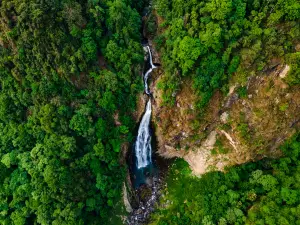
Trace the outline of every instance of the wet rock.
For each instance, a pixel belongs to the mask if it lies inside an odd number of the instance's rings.
[[[140,199],[138,206],[138,208],[134,209],[127,219],[127,224],[130,225],[143,225],[147,223],[149,219],[150,215],[155,209],[155,205],[158,201],[161,194],[161,189],[163,185],[162,183],[162,179],[158,177],[154,176],[152,179],[152,184],[150,185],[142,185],[137,191],[137,195],[139,195]]]

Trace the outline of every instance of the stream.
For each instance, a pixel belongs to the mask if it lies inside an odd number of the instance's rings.
[[[150,216],[151,212],[153,212],[155,203],[157,202],[160,194],[161,179],[159,175],[158,168],[155,162],[152,158],[152,147],[153,143],[152,136],[154,132],[151,128],[152,98],[151,92],[148,85],[149,77],[151,76],[151,72],[157,67],[153,64],[151,50],[148,45],[143,48],[147,54],[147,59],[145,62],[145,68],[151,67],[143,74],[144,88],[145,92],[148,96],[148,100],[146,105],[144,114],[139,125],[137,137],[133,147],[133,154],[132,175],[133,185],[135,189],[136,194],[138,198],[137,206],[132,212],[127,219],[127,223],[130,225],[138,225],[145,224],[148,220]]]

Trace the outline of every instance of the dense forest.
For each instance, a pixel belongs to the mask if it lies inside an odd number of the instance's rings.
[[[117,0],[111,1],[101,0],[51,0],[47,1],[35,0],[5,0],[0,2],[0,91],[0,224],[6,225],[13,224],[58,224],[107,224],[112,208],[120,198],[126,165],[120,163],[120,151],[122,143],[133,140],[132,129],[135,124],[131,117],[131,112],[135,109],[136,95],[142,88],[140,73],[140,65],[143,60],[143,52],[140,42],[141,17],[139,12],[144,2],[133,0]]]
[[[121,199],[123,183],[127,174],[127,168],[122,150],[124,143],[133,143],[136,123],[132,115],[136,112],[137,95],[143,91],[141,75],[144,54],[142,46],[142,12],[149,0],[1,0],[0,5],[0,225],[17,225],[50,224],[55,225],[116,224],[110,220],[115,214],[116,206]],[[153,0],[153,11],[146,30],[154,40],[154,44],[162,59],[161,65],[165,74],[163,80],[156,85],[164,92],[163,101],[170,108],[175,102],[175,97],[183,79],[192,79],[193,89],[199,98],[196,105],[200,115],[204,112],[211,97],[217,89],[227,94],[230,79],[244,86],[249,76],[272,68],[270,59],[278,58],[292,67],[285,80],[288,85],[300,85],[300,54],[295,47],[300,41],[300,4],[298,0]],[[229,168],[224,172],[210,172],[199,178],[192,175],[187,163],[178,158],[171,167],[166,180],[167,185],[161,203],[152,217],[151,224],[165,225],[170,224],[221,224],[300,224],[300,136],[298,132],[282,146],[283,157],[279,159],[268,159]]]
[[[295,53],[295,47],[300,39],[300,3],[296,0],[219,0],[206,0],[202,1],[192,0],[187,1],[181,0],[155,0],[155,9],[160,18],[158,30],[159,35],[155,37],[156,46],[161,53],[164,69],[167,74],[159,86],[164,92],[164,100],[167,105],[173,105],[176,92],[180,89],[180,81],[187,77],[191,77],[193,81],[193,88],[199,97],[197,108],[203,111],[214,92],[218,89],[228,93],[228,81],[232,79],[244,86],[248,77],[262,71],[269,69],[270,59],[275,58],[284,58],[292,64],[299,64],[299,53]],[[291,84],[299,83],[299,68],[291,72],[288,79]],[[156,32],[155,26],[151,26],[151,31]],[[234,77],[235,72],[238,76]]]
[[[226,173],[218,172],[211,172],[204,175],[200,178],[191,175],[191,172],[186,162],[182,160],[177,160],[172,167],[167,182],[166,195],[162,200],[164,207],[161,207],[153,216],[151,225],[171,225],[182,224],[196,225],[200,224],[204,225],[249,224],[255,224],[259,225],[272,224],[288,225],[293,224],[300,224],[300,134],[297,134],[282,146],[282,150],[285,155],[283,158],[276,160],[270,160],[266,159],[255,163],[250,163],[235,167],[229,168]]]

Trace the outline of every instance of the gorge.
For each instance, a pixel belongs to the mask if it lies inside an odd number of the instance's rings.
[[[139,125],[137,137],[133,147],[133,165],[131,165],[132,169],[133,185],[136,191],[138,198],[138,205],[136,209],[132,212],[128,218],[127,223],[130,224],[144,224],[147,220],[154,209],[154,205],[157,201],[159,197],[160,193],[159,188],[160,190],[161,180],[159,177],[159,174],[157,166],[152,158],[152,144],[152,135],[154,135],[151,129],[151,122],[152,102],[151,104],[152,96],[148,84],[151,73],[157,67],[153,64],[151,50],[148,44],[144,49],[147,54],[147,58],[145,62],[145,69],[150,63],[150,68],[143,74],[144,86],[145,93],[149,97],[146,105],[144,114],[141,120]]]
[[[203,1],[159,0],[53,0],[49,1],[31,0],[3,0],[0,4],[0,225],[7,225],[167,225],[290,224],[300,225],[300,0],[207,0]]]

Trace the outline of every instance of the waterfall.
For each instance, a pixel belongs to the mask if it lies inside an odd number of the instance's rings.
[[[146,109],[146,110],[139,127],[137,140],[136,141],[135,148],[137,160],[137,165],[138,169],[145,167],[152,163],[151,154],[152,154],[151,143],[151,138],[150,129],[149,124],[150,126],[151,112],[151,102],[150,98],[147,104]]]
[[[146,106],[146,109],[139,127],[137,139],[135,145],[135,152],[137,160],[137,167],[138,169],[146,167],[152,163],[152,158],[151,137],[150,129],[151,111],[151,99],[150,97]],[[151,68],[145,73],[144,78],[145,93],[150,96],[150,93],[148,85],[148,79],[151,73],[156,66],[153,64],[151,52],[149,46],[147,46],[147,49],[149,53],[150,62]]]
[[[150,95],[148,84],[148,80],[149,76],[153,70],[153,69],[158,68],[153,64],[151,51],[149,46],[147,46],[147,49],[149,53],[150,63],[151,67],[146,73],[144,76],[144,81],[145,93],[148,95]]]
[[[148,86],[148,80],[151,75],[151,72],[157,67],[153,64],[151,51],[149,46],[145,46],[144,49],[147,55],[147,59],[145,59],[145,63],[149,69],[143,74],[144,88],[146,93],[148,97],[148,100],[145,107],[145,111],[139,126],[137,137],[136,141],[135,141],[133,154],[135,154],[134,158],[134,162],[136,162],[132,165],[133,173],[133,182],[136,192],[135,192],[138,199],[138,208],[134,208],[127,220],[127,225],[138,225],[147,224],[150,214],[154,211],[155,205],[160,197],[162,185],[162,181],[159,177],[163,175],[159,173],[158,164],[156,164],[156,160],[152,160],[152,152],[151,139],[155,138],[155,136],[152,137],[150,126],[151,120],[152,108],[152,104],[151,100],[152,96],[151,92]],[[149,191],[151,189],[151,196],[142,196],[145,190]]]

